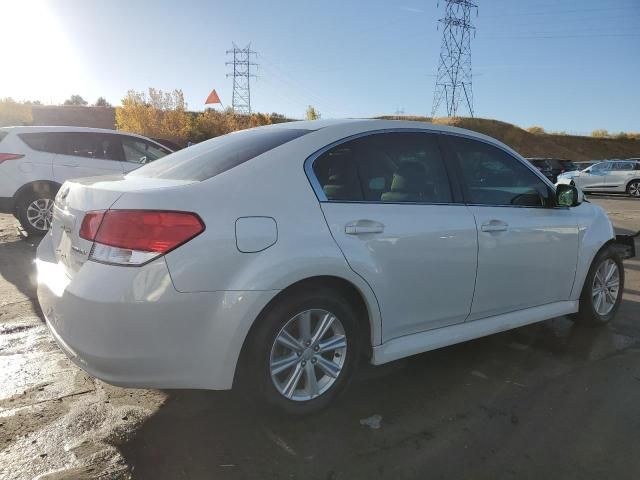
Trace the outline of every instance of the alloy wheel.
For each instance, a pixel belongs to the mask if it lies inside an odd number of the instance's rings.
[[[596,271],[593,282],[592,291],[592,303],[595,311],[600,315],[606,315],[612,311],[616,303],[619,294],[620,276],[619,267],[612,259],[608,258],[602,262]]]
[[[42,199],[37,199],[28,205],[26,212],[27,219],[30,225],[34,228],[41,231],[46,231],[50,228],[52,216],[52,210],[54,202],[52,199],[46,198],[40,198]]]
[[[629,185],[628,190],[630,195],[634,197],[640,197],[640,182],[633,182]]]
[[[344,367],[347,353],[347,340],[344,327],[336,315],[324,309],[312,309],[296,314],[286,323],[277,335],[271,350],[269,367],[272,381],[279,393],[288,399],[299,402],[308,401],[321,395],[334,385]]]

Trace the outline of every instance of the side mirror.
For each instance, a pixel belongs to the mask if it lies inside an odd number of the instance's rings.
[[[591,169],[592,171],[591,167],[589,167],[585,169],[582,171],[586,173],[591,173]]]
[[[574,185],[562,184],[556,184],[556,205],[562,207],[572,207],[580,205],[584,200],[584,196],[582,192]]]

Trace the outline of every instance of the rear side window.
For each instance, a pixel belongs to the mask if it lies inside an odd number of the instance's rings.
[[[23,133],[18,135],[23,142],[30,148],[37,151],[52,153],[58,153],[59,148],[57,145],[58,134],[54,133],[40,132],[34,133]]]
[[[19,134],[19,136],[31,149],[44,152],[88,158],[111,160],[123,160],[122,146],[118,135],[86,132],[35,132]]]
[[[447,203],[453,201],[448,178],[435,134],[411,132],[390,132],[370,135],[340,144],[317,158],[313,165],[315,175],[328,200],[337,201],[360,201],[396,203]]]
[[[142,167],[129,174],[133,176],[162,178],[167,179],[203,181],[248,161],[264,153],[310,132],[311,130],[258,128],[240,131],[218,137],[184,149],[166,156]]]

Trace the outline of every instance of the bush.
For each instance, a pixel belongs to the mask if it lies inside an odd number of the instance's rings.
[[[592,137],[601,138],[606,138],[610,136],[608,131],[604,129],[597,129],[599,130],[594,130],[591,134]]]
[[[18,126],[27,125],[32,122],[32,112],[30,103],[20,103],[15,101],[11,98],[7,98],[3,99],[0,99],[0,127],[5,126]]]
[[[546,133],[544,129],[544,128],[537,126],[534,126],[527,128],[527,130],[529,133],[537,135],[544,134]]]

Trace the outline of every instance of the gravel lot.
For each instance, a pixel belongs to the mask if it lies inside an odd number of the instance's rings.
[[[599,329],[577,328],[564,317],[420,355],[377,368],[365,367],[348,393],[337,405],[319,415],[302,419],[289,419],[258,412],[229,392],[135,390],[112,387],[87,375],[71,363],[57,347],[44,324],[35,299],[33,260],[36,246],[19,236],[13,217],[0,214],[0,478],[242,478],[260,479],[451,478],[580,478],[638,478],[640,466],[640,260],[626,261],[627,280],[623,305],[614,324]],[[619,232],[640,230],[640,202],[621,196],[589,197],[606,208]]]

